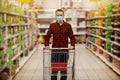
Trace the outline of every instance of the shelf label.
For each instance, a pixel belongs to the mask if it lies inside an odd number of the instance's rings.
[[[28,3],[32,1],[30,0],[18,0],[18,2],[23,2]]]
[[[103,0],[88,0],[91,2],[101,2]]]

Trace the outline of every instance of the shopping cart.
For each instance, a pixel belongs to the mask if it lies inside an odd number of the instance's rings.
[[[75,80],[75,49],[63,48],[52,48],[48,50],[47,49],[43,49],[43,80],[61,80],[60,78],[62,78],[62,80],[71,80]]]

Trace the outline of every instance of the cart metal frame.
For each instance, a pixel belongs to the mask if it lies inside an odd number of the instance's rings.
[[[75,80],[75,49],[63,48],[57,48],[45,49],[44,47],[43,52],[43,80],[51,80],[51,76],[57,76],[57,80],[60,80],[60,77],[63,76],[67,76],[67,80]],[[69,55],[68,60],[66,63],[68,64],[65,66],[58,66],[60,65],[56,66],[53,66],[52,64],[51,57],[54,52],[57,54],[55,55],[59,55],[57,53],[61,54],[65,53],[65,50],[67,50],[67,54]],[[60,69],[65,70],[65,68],[67,73],[63,75],[64,74],[61,74],[59,73],[63,71],[59,71],[59,69],[62,70]],[[52,71],[55,70],[57,69],[58,69],[58,70],[57,74],[52,74]],[[56,57],[57,59],[58,61],[58,57]],[[58,64],[60,63],[59,61]]]

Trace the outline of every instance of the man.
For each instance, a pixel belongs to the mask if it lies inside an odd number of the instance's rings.
[[[70,24],[64,21],[64,11],[61,9],[57,9],[55,13],[56,17],[56,22],[52,23],[49,28],[45,38],[45,47],[46,49],[50,49],[49,45],[49,41],[52,34],[53,35],[53,39],[52,48],[68,48],[68,37],[69,39],[70,37],[71,45],[69,48],[72,49],[76,48],[75,47],[75,38],[73,34],[72,28]],[[64,61],[62,57],[62,56],[56,53],[57,54],[52,53],[51,58],[51,62],[55,62],[54,59],[55,58],[56,58],[60,57],[60,61],[58,62],[62,62],[63,61],[67,63],[69,55],[65,53],[61,54],[64,55]],[[59,73],[55,71],[51,71],[53,72],[51,73],[55,75],[51,76],[51,80],[57,80],[57,73]],[[61,75],[62,73],[61,80],[67,80],[67,76],[64,76],[64,74],[67,74],[67,71],[63,71],[62,70]]]

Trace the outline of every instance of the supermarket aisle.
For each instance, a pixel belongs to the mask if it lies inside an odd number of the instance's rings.
[[[120,80],[120,77],[109,68],[100,60],[94,55],[86,49],[85,50],[85,46],[83,45],[77,44],[76,47],[76,80]],[[33,56],[31,58],[21,70],[15,77],[14,80],[42,80],[42,46],[44,45],[40,45],[39,50],[37,50]]]

